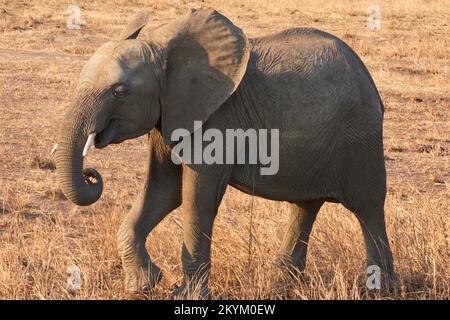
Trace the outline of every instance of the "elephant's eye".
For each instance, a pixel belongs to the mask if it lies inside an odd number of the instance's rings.
[[[121,84],[115,87],[113,91],[113,95],[118,98],[123,98],[127,95],[128,91],[127,85]]]

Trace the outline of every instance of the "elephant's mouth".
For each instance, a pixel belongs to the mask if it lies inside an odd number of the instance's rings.
[[[99,149],[104,148],[110,144],[115,144],[123,142],[125,140],[137,137],[142,135],[148,132],[148,130],[133,131],[127,134],[123,134],[123,130],[120,130],[120,126],[123,126],[124,122],[123,120],[111,119],[105,127],[99,132],[93,131],[88,137],[85,146],[83,150],[83,156],[86,156],[90,148],[94,146]]]
[[[113,143],[116,136],[117,126],[117,121],[113,119],[112,119],[104,129],[96,134],[94,142],[96,148],[100,149],[104,148],[110,144]]]
[[[89,134],[83,150],[83,157],[87,156],[88,153],[91,147],[94,146],[97,148],[101,149],[114,142],[116,134],[117,128],[117,122],[111,119],[108,124],[102,131],[98,132],[95,131]]]

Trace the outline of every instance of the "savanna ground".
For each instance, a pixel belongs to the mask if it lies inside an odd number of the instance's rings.
[[[146,154],[146,137],[92,152],[87,162],[102,173],[106,186],[101,200],[89,207],[77,207],[68,202],[58,189],[53,159],[49,154],[54,143],[57,127],[68,105],[81,68],[88,58],[100,45],[116,35],[132,13],[145,8],[151,12],[152,24],[157,25],[185,13],[192,7],[214,7],[243,29],[250,38],[294,26],[315,27],[334,34],[346,41],[360,56],[372,74],[385,104],[385,151],[388,174],[388,191],[385,209],[389,236],[401,289],[397,294],[371,294],[365,287],[365,254],[362,236],[357,219],[340,205],[326,204],[320,212],[311,237],[307,268],[308,278],[291,286],[279,285],[273,282],[272,263],[282,239],[289,205],[248,196],[230,187],[220,208],[213,240],[211,287],[214,298],[235,299],[354,299],[377,298],[413,299],[449,299],[450,113],[450,3],[446,1],[381,1],[382,29],[375,31],[366,29],[367,6],[376,1],[265,1],[250,0],[214,1],[72,1],[81,7],[82,30],[67,30],[65,13],[68,3],[56,1],[0,1],[0,299],[113,299],[130,298],[124,290],[121,264],[116,251],[116,230],[143,183]],[[164,281],[149,294],[131,298],[167,299],[170,288],[181,280],[180,252],[182,240],[180,208],[167,217],[148,238],[147,245],[153,259],[164,271]],[[75,293],[68,292],[66,286],[66,268],[74,262],[83,272],[83,287]]]

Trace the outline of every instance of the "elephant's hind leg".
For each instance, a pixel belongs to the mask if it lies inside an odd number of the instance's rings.
[[[145,246],[146,239],[148,235],[165,216],[181,204],[181,168],[173,164],[170,160],[169,153],[164,151],[163,145],[159,144],[162,141],[158,135],[152,132],[150,140],[150,156],[148,166],[148,176],[144,188],[137,198],[133,206],[124,219],[118,231],[118,248],[119,254],[122,260],[122,265],[125,272],[125,286],[128,291],[139,291],[148,289],[154,286],[160,279],[162,275],[160,270],[151,260]]]
[[[395,279],[393,262],[393,258],[387,236],[385,222],[383,205],[379,206],[375,206],[366,208],[355,213],[356,214],[360,222],[365,242],[367,255],[367,266],[374,266],[379,267],[385,277],[384,276],[385,287],[391,289],[395,284]]]
[[[360,223],[364,238],[366,249],[368,266],[378,266],[389,286],[395,284],[395,279],[393,263],[393,259],[386,231],[384,206],[386,193],[386,174],[381,136],[376,135],[370,139],[368,137],[365,144],[353,145],[353,152],[346,152],[347,157],[345,163],[349,165],[344,175],[345,178],[342,184],[345,188],[343,194],[343,199],[342,204],[356,215]]]
[[[286,268],[290,274],[295,277],[302,273],[305,269],[309,237],[318,212],[324,202],[323,200],[314,200],[291,205],[291,211],[287,230],[281,247],[279,261],[282,267]]]

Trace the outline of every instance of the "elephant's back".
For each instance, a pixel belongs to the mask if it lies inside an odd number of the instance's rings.
[[[251,51],[249,64],[250,72],[258,73],[260,78],[270,87],[275,88],[278,95],[275,100],[283,103],[276,103],[273,107],[285,115],[285,120],[289,122],[296,121],[295,113],[301,108],[306,112],[317,115],[321,114],[329,119],[341,113],[349,114],[352,110],[377,122],[381,121],[383,110],[382,102],[371,76],[361,60],[353,50],[340,39],[326,32],[311,28],[296,28],[287,30],[274,34],[249,40]],[[374,113],[379,115],[374,117]]]
[[[249,39],[249,42],[251,51],[258,60],[265,61],[271,60],[275,58],[284,58],[288,60],[298,58],[313,58],[316,66],[329,62],[338,61],[342,58],[349,60],[356,60],[353,62],[362,62],[357,55],[344,41],[329,33],[313,28],[291,28],[280,32],[256,38]]]
[[[250,46],[256,50],[260,47],[275,46],[295,46],[301,44],[302,41],[309,46],[314,43],[318,43],[320,42],[325,43],[329,40],[339,40],[338,38],[324,31],[318,29],[312,28],[303,28],[299,27],[295,28],[286,29],[282,31],[260,37],[253,38],[249,39]]]
[[[312,28],[292,28],[273,34],[257,38],[251,38],[249,41],[252,57],[256,61],[261,65],[270,63],[272,61],[277,65],[283,64],[283,61],[288,61],[295,64],[300,59],[307,60],[302,62],[305,66],[307,62],[314,62],[316,66],[328,62],[338,59],[343,52],[344,47],[348,47],[342,40],[330,34],[320,30]],[[313,61],[309,61],[312,57]]]

